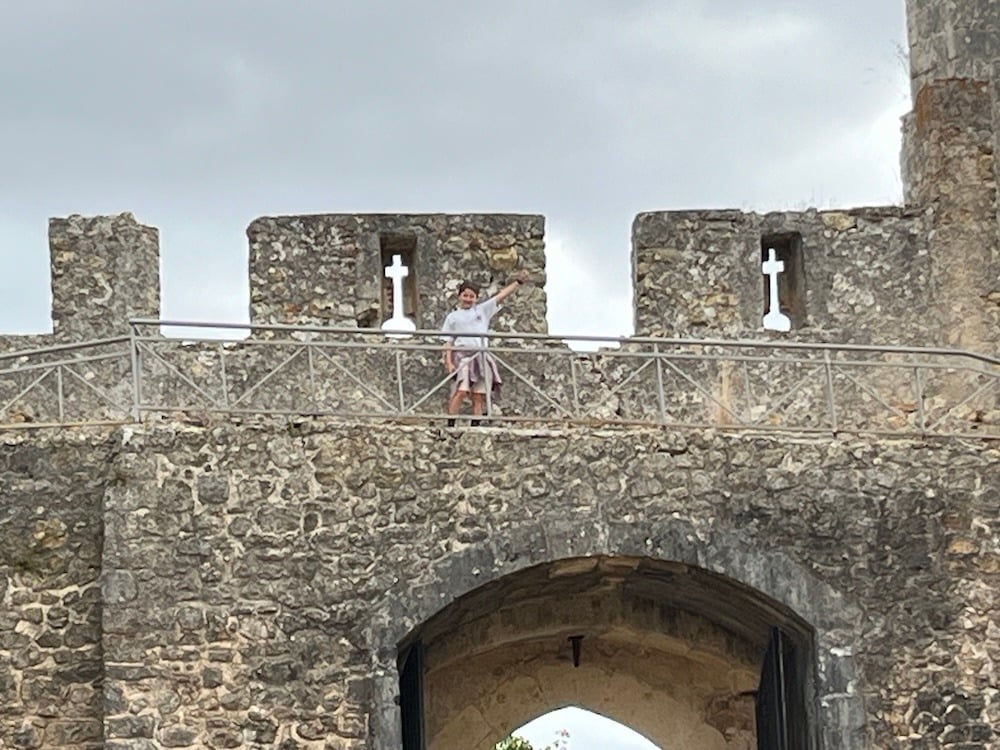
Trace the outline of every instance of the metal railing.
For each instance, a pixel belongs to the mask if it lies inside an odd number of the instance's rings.
[[[497,360],[504,380],[502,399],[488,402],[489,424],[639,425],[817,433],[853,433],[1000,438],[1000,360],[987,355],[943,349],[770,341],[638,338],[490,333],[489,353]],[[251,415],[333,417],[352,420],[433,423],[443,421],[451,380],[443,370],[440,332],[423,330],[404,338],[387,338],[381,330],[132,320],[128,336],[0,355],[0,424],[6,426],[140,421],[162,416]],[[160,335],[161,325],[192,331],[190,338],[170,338]],[[198,335],[207,328],[233,332],[233,338],[221,339]],[[566,342],[601,348],[586,352],[574,351]]]

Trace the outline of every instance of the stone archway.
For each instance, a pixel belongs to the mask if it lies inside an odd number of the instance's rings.
[[[773,619],[808,636],[803,624],[764,610],[752,595],[718,577],[684,565],[641,558],[589,557],[557,561],[521,571],[469,593],[430,619],[416,634],[423,644],[425,736],[428,750],[489,750],[497,740],[543,711],[568,705],[581,706],[632,727],[665,750],[749,750],[755,746],[753,694],[759,681],[760,665]]]
[[[502,624],[471,615],[524,584],[519,575],[583,570],[577,566],[640,566],[655,575],[629,579],[628,586],[659,585],[660,592],[646,599],[664,598],[692,616],[655,644],[649,644],[650,633],[670,624],[662,618],[656,629],[636,605],[607,606],[609,618],[588,623],[601,633],[589,643],[602,649],[606,659],[651,652],[676,672],[696,673],[713,664],[717,667],[680,699],[661,686],[658,693],[662,701],[677,700],[676,718],[688,711],[704,719],[682,725],[692,732],[708,727],[722,737],[727,728],[738,733],[747,709],[715,703],[692,705],[692,696],[728,679],[735,688],[748,685],[752,661],[759,660],[768,624],[783,623],[793,631],[810,665],[807,708],[817,750],[859,750],[865,747],[862,700],[852,685],[854,645],[861,619],[849,602],[786,556],[745,543],[741,537],[676,519],[663,524],[595,523],[582,519],[544,528],[531,523],[514,528],[504,538],[462,548],[422,573],[418,585],[404,581],[374,608],[370,627],[376,679],[372,723],[375,750],[398,750],[401,746],[399,670],[395,659],[413,642],[427,638],[426,657],[427,707],[436,723],[424,729],[443,739],[460,723],[452,713],[483,711],[471,707],[476,690],[462,691],[469,699],[459,708],[437,711],[446,694],[435,694],[434,671],[464,667],[471,672],[471,659],[481,660],[475,671],[515,677],[516,671],[488,661],[500,657],[506,645],[508,654],[544,641],[567,638],[569,623],[554,618],[552,606],[532,631],[525,622]],[[554,690],[544,705],[503,708],[506,717],[489,730],[493,740],[544,710],[575,703],[623,722],[658,742],[658,730],[650,719],[625,715],[594,695],[557,695]],[[718,641],[727,645],[714,650],[705,646],[719,630],[743,634]],[[601,586],[584,587],[575,581],[577,602],[599,591]],[[555,668],[569,669],[570,649],[565,643]],[[699,650],[685,634],[693,632],[704,642]],[[681,587],[665,596],[665,580]],[[748,606],[726,607],[726,601],[741,601]],[[753,675],[759,674],[760,662],[753,663]],[[528,684],[511,681],[509,689]],[[714,724],[732,722],[720,731]],[[584,660],[590,651],[585,637]]]

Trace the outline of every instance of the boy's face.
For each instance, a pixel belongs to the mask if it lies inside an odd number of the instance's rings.
[[[464,309],[468,309],[475,305],[478,296],[476,292],[469,288],[464,288],[459,294],[459,300],[460,306]]]

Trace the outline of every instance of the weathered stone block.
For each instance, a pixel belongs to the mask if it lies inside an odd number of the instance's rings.
[[[106,724],[109,736],[117,739],[140,738],[153,738],[156,725],[155,717],[148,715],[135,716],[113,717],[108,719]]]
[[[159,740],[162,745],[166,747],[188,747],[196,745],[199,741],[200,733],[196,728],[185,726],[170,726],[162,729],[159,734]]]

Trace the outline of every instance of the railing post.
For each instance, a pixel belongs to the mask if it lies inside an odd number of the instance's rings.
[[[396,368],[397,385],[399,400],[398,416],[402,416],[406,410],[405,401],[405,395],[403,382],[402,351],[397,348],[395,352]]]
[[[56,369],[57,393],[57,401],[58,419],[60,423],[64,421],[65,417],[63,378],[62,372],[64,367],[60,364]]]
[[[654,347],[653,351],[656,365],[657,381],[657,390],[661,425],[667,425],[667,420],[664,385],[662,365],[658,343],[654,343]]]
[[[310,411],[317,411],[316,387],[313,348],[314,345],[312,341],[307,341],[307,362],[309,378],[309,386],[310,390],[309,397],[309,403]]]
[[[492,370],[486,353],[483,351],[474,356],[481,357],[481,366],[484,371],[486,382],[485,407],[486,407],[484,416],[492,418]]]
[[[917,408],[919,427],[921,435],[926,435],[926,416],[924,408],[924,398],[922,376],[922,371],[919,365],[916,354],[911,354],[911,362],[913,363],[915,399]]]
[[[141,405],[142,401],[141,388],[141,355],[139,349],[139,344],[137,331],[135,323],[130,323],[129,328],[129,344],[132,375],[132,388],[133,394],[132,413],[132,417],[135,422],[141,421]]]
[[[835,435],[838,431],[838,418],[836,408],[833,386],[833,370],[829,350],[824,350],[824,364],[826,376],[826,383],[827,403],[831,429]]]
[[[573,401],[574,405],[573,414],[578,418],[583,418],[579,395],[579,389],[577,375],[577,358],[575,354],[571,352],[569,356],[571,380],[573,395]]]
[[[220,342],[218,345],[220,368],[220,374],[222,390],[222,400],[223,408],[229,409],[228,376],[226,362],[226,352],[224,344]]]

